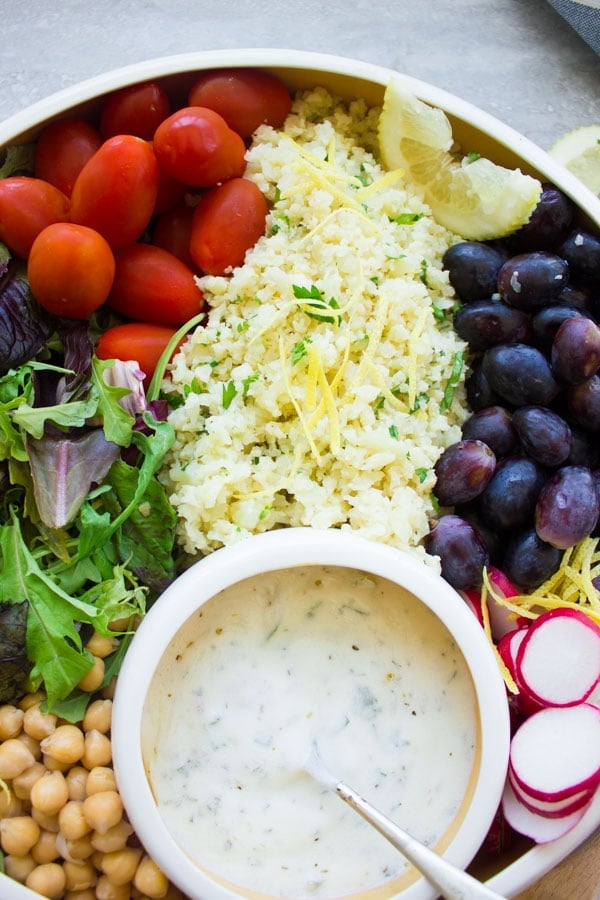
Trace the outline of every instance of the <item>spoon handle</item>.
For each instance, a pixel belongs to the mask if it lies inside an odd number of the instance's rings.
[[[413,838],[382,813],[344,782],[340,782],[335,786],[336,793],[399,850],[418,870],[424,874],[445,900],[506,900],[467,873],[449,863],[433,851]]]

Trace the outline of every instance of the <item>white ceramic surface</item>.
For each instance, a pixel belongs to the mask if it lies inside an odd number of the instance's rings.
[[[263,67],[275,71],[294,89],[323,83],[346,97],[362,95],[375,104],[381,100],[385,85],[394,72],[388,68],[339,56],[285,49],[236,49],[185,53],[151,59],[116,69],[88,79],[37,102],[0,123],[0,146],[35,138],[43,123],[77,109],[83,111],[97,105],[101,96],[119,87],[152,78],[190,78],[195,71],[227,65]],[[455,135],[466,146],[474,148],[503,164],[518,165],[525,170],[557,185],[577,203],[585,220],[600,229],[600,201],[573,176],[530,140],[493,116],[441,88],[407,75],[403,75],[406,86],[422,99],[445,110],[451,118]],[[533,848],[488,880],[489,885],[507,897],[512,897],[531,885],[556,865],[600,827],[600,794],[579,825],[565,837],[550,844]],[[0,895],[3,900],[22,900],[38,896],[0,873]]]
[[[445,855],[454,864],[464,867],[473,858],[490,826],[501,796],[508,761],[509,727],[505,688],[495,658],[485,635],[467,606],[451,587],[417,557],[338,529],[290,528],[265,533],[219,549],[191,567],[166,590],[143,620],[130,646],[119,676],[113,709],[113,761],[125,808],[142,843],[170,878],[194,900],[225,900],[238,895],[210,880],[175,843],[160,816],[145,771],[141,736],[144,704],[149,685],[172,638],[201,605],[226,588],[253,575],[296,566],[317,565],[354,567],[398,584],[419,599],[445,625],[461,651],[474,682],[481,732],[481,757],[472,801]],[[422,878],[400,894],[407,900],[433,900],[435,893]],[[444,739],[436,734],[436,723],[432,720],[431,741]]]

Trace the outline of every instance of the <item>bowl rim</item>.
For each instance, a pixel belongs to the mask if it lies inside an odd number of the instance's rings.
[[[112,722],[113,764],[127,814],[145,848],[180,888],[206,900],[241,896],[216,887],[178,848],[161,819],[147,779],[142,750],[143,709],[150,683],[172,638],[199,607],[227,587],[250,576],[291,567],[326,564],[336,567],[348,567],[378,575],[400,584],[436,615],[455,639],[471,674],[479,713],[481,753],[473,791],[476,802],[472,803],[444,855],[456,864],[466,866],[476,854],[496,814],[505,781],[510,741],[509,713],[505,687],[495,655],[480,625],[455,590],[416,554],[370,540],[349,530],[296,527],[260,533],[219,549],[193,564],[164,591],[143,619],[127,651],[116,686]],[[431,888],[421,879],[396,896],[415,899],[430,897]]]
[[[149,58],[97,74],[46,96],[0,122],[0,147],[7,145],[45,120],[65,113],[70,108],[98,97],[110,91],[141,81],[212,68],[245,66],[294,70],[309,70],[362,80],[383,86],[393,77],[400,79],[406,88],[420,98],[486,133],[502,146],[508,148],[558,186],[585,211],[594,224],[600,228],[600,199],[567,169],[531,140],[493,115],[441,87],[389,67],[341,55],[285,48],[250,47],[246,48],[193,51]]]

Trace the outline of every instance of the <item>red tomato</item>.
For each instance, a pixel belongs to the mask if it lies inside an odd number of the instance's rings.
[[[219,113],[231,128],[245,138],[250,137],[259,125],[265,123],[277,128],[281,126],[290,111],[292,103],[290,95],[284,84],[276,77],[264,71],[249,69],[223,69],[204,73],[195,83],[189,93],[188,101],[191,106],[205,106]]]
[[[254,183],[244,178],[235,178],[209,191],[200,201],[195,210],[190,241],[190,253],[196,265],[204,272],[215,275],[223,274],[232,267],[242,265],[246,253],[264,232],[268,208],[265,198]]]
[[[158,184],[158,165],[151,145],[146,141],[131,135],[119,135],[107,139],[85,165],[76,180],[71,197],[71,220],[76,223],[86,225],[99,231],[115,251],[139,239],[149,222],[156,202]]]
[[[204,301],[202,294],[194,280],[194,273],[182,262],[170,253],[157,246],[139,243],[131,245],[116,254],[116,270],[113,286],[107,303],[128,319],[166,325],[181,325],[203,310]]]
[[[199,187],[210,187],[243,173],[245,166],[245,145],[241,137],[231,129],[218,113],[201,107],[186,107],[175,112],[160,124],[155,133],[153,143],[159,165],[170,176],[188,185]]]
[[[190,237],[195,208],[184,203],[180,203],[164,213],[155,220],[154,228],[152,234],[152,243],[166,250],[171,253],[183,262],[191,269],[197,269],[190,253]]]
[[[111,249],[106,241],[99,233],[88,227],[69,223],[56,223],[45,228],[34,241],[29,255],[27,272],[32,293],[41,306],[57,316],[80,319],[85,318],[104,303],[112,286],[115,270],[115,260]]]
[[[170,176],[159,165],[158,174],[158,184],[157,195],[153,215],[160,215],[170,209],[183,200],[187,190],[186,185]]]
[[[152,377],[161,355],[176,332],[176,328],[168,326],[148,323],[138,323],[132,322],[111,327],[98,338],[96,349],[96,356],[101,359],[117,359],[123,361],[135,360],[146,377],[144,381],[148,382]]]
[[[35,153],[35,175],[51,183],[70,197],[77,176],[85,164],[100,146],[103,140],[97,129],[84,119],[72,117],[53,122],[43,130],[37,141]]]
[[[120,134],[129,134],[151,140],[158,125],[170,114],[171,106],[169,98],[165,90],[157,82],[147,82],[126,87],[111,94],[106,101],[101,113],[100,130],[105,138]]]
[[[24,176],[14,176],[0,180],[0,240],[17,256],[26,259],[35,239],[44,228],[53,223],[66,221],[69,217],[69,198],[54,186],[40,179]]]

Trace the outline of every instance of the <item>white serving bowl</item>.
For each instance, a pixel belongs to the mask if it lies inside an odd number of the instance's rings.
[[[371,104],[381,103],[386,83],[396,73],[387,68],[348,58],[284,49],[243,49],[189,53],[149,60],[120,68],[82,82],[52,95],[0,123],[0,147],[35,139],[45,125],[54,119],[73,114],[92,115],[99,110],[103,98],[113,90],[150,79],[161,79],[175,95],[183,96],[199,71],[226,66],[256,66],[279,75],[292,90],[322,85],[346,99],[361,95]],[[450,118],[455,138],[466,148],[476,147],[478,152],[504,165],[515,166],[544,180],[551,181],[571,198],[579,208],[582,222],[597,230],[600,226],[600,201],[571,174],[532,142],[492,116],[442,89],[406,75],[400,75],[407,88],[423,100],[443,109]],[[487,867],[490,887],[508,897],[523,891],[568,855],[600,826],[600,794],[579,825],[563,838],[548,845],[534,847],[528,842],[507,857],[501,856]],[[7,900],[37,896],[0,873],[0,894]],[[134,730],[130,725],[130,741],[133,749],[136,740]]]
[[[237,657],[256,619],[263,630],[265,611],[258,605],[239,626],[236,622],[250,603],[246,582],[242,604],[233,604],[231,616],[218,612],[225,600],[221,592],[254,576],[268,592],[272,573],[284,571],[289,584],[293,568],[318,566],[340,571],[345,568],[379,577],[407,591],[408,616],[386,619],[386,627],[393,629],[393,650],[402,659],[414,637],[421,655],[428,641],[436,645],[428,664],[436,668],[434,696],[443,696],[445,705],[457,704],[445,725],[428,692],[423,674],[414,673],[415,693],[411,703],[430,697],[416,713],[422,732],[418,748],[419,765],[438,782],[454,779],[461,784],[457,812],[446,819],[446,800],[438,787],[429,802],[432,821],[439,830],[438,849],[457,866],[466,867],[481,845],[497,810],[505,778],[509,743],[509,726],[506,693],[497,662],[484,633],[458,594],[422,559],[347,531],[291,527],[251,537],[216,551],[190,567],[162,595],[144,619],[131,644],[119,676],[114,704],[112,733],[114,765],[125,807],[140,840],[172,881],[194,900],[219,900],[252,894],[224,883],[190,857],[196,852],[203,863],[202,837],[213,822],[195,827],[185,851],[173,837],[158,800],[172,800],[175,790],[171,782],[158,789],[157,774],[166,768],[170,779],[175,768],[164,762],[172,751],[179,757],[183,740],[179,731],[190,719],[194,722],[191,738],[192,767],[203,756],[201,711],[192,712],[194,692],[178,709],[167,674],[171,673],[178,691],[183,691],[182,669],[189,667],[191,677],[202,656],[210,657],[210,673],[204,681],[207,705],[226,717],[225,710],[210,695],[219,690],[216,665],[225,661],[210,656],[215,633],[208,604],[212,600],[213,612],[236,643]],[[385,896],[401,896],[411,900],[435,900],[437,894],[425,880],[411,873],[387,884]],[[263,643],[241,668],[238,684],[248,681],[251,694],[267,677],[260,663],[266,652]],[[465,693],[451,701],[441,640],[459,650],[454,684],[458,686],[462,673]],[[427,794],[427,784],[420,782],[414,805],[402,804],[403,827],[413,832]],[[338,658],[342,649],[341,619],[337,618],[335,631],[324,643],[319,659]],[[342,756],[367,753],[367,746],[349,747],[350,735],[337,748]],[[475,748],[467,766],[458,763],[466,733],[466,746]],[[212,788],[218,776],[218,765],[212,758],[205,771]],[[232,830],[232,840],[251,825],[242,815]],[[398,700],[404,722],[391,722],[393,730],[405,728],[411,715]],[[361,640],[361,687],[364,691],[367,651]],[[398,697],[409,696],[409,675],[402,676]],[[309,688],[300,691],[301,709],[314,700]],[[317,707],[325,703],[324,686],[317,685]],[[227,856],[217,852],[212,865],[227,865]],[[286,715],[287,693],[281,699],[278,716]],[[313,608],[319,597],[312,590],[306,602]],[[356,889],[348,897],[368,897],[370,893]],[[333,603],[330,584],[322,603]],[[291,594],[294,606],[301,602],[295,586]],[[279,752],[286,738],[272,738]],[[232,761],[233,772],[240,756],[239,748]],[[437,636],[435,618],[444,625]],[[280,782],[276,782],[277,800],[281,798]],[[378,607],[372,607],[370,618],[376,618]],[[342,684],[351,677],[344,668]],[[394,611],[401,602],[394,594]],[[248,752],[255,746],[248,737]]]

